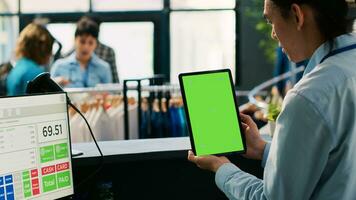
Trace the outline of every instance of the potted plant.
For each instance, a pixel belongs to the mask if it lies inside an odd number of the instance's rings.
[[[282,104],[283,100],[276,87],[273,87],[271,91],[271,95],[267,110],[266,117],[268,121],[269,131],[270,136],[273,137],[275,129],[276,123],[276,121],[280,113],[282,108]]]
[[[272,26],[266,23],[266,21],[263,16],[263,11],[264,1],[258,0],[253,0],[247,3],[249,4],[244,8],[243,12],[250,20],[254,25],[255,30],[261,34],[261,37],[259,43],[259,47],[263,50],[266,60],[270,63],[274,63],[276,58],[276,49],[278,46],[278,42],[275,40],[271,38],[271,36]]]

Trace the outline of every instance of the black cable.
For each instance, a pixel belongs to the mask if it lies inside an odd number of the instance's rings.
[[[40,93],[63,92],[64,92],[62,88],[55,81],[50,78],[50,74],[47,72],[43,72],[35,77],[33,80],[29,81],[26,88],[26,92],[27,94]],[[98,168],[78,184],[75,186],[78,187],[82,184],[87,181],[95,175],[102,169],[104,162],[104,157],[102,152],[97,142],[90,126],[88,122],[84,116],[76,106],[72,104],[68,96],[67,97],[67,104],[71,106],[84,120],[87,126],[88,127],[93,140],[100,154],[100,164]]]
[[[68,100],[68,105],[70,105],[84,120],[89,130],[93,140],[100,154],[100,162],[99,166],[94,172],[89,175],[79,183],[74,187],[76,187],[78,188],[84,183],[90,179],[94,176],[103,168],[104,162],[104,157],[102,152],[97,142],[90,126],[88,122],[84,116],[78,108],[73,104],[69,101]]]
[[[68,104],[83,118],[86,124],[89,129],[91,136],[99,152],[101,157],[103,157],[103,154],[97,142],[90,126],[88,122],[84,116],[80,111],[75,105],[68,101]]]

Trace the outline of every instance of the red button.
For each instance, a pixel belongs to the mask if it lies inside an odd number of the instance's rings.
[[[56,170],[57,172],[69,169],[69,162],[64,162],[66,163],[61,163],[56,165]]]
[[[51,166],[44,167],[40,170],[42,170],[42,175],[45,175],[50,174],[55,172],[55,166],[53,165]]]
[[[31,176],[32,178],[37,177],[38,177],[38,170],[36,169],[32,170],[31,171]]]
[[[32,191],[33,195],[37,195],[41,193],[40,192],[39,188],[34,188]]]
[[[32,188],[40,187],[39,186],[39,181],[36,177],[36,179],[32,179]]]

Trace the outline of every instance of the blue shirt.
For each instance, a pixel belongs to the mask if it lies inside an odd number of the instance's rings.
[[[81,68],[79,62],[77,61],[75,52],[66,58],[60,59],[54,63],[51,72],[51,77],[63,77],[69,80],[70,83],[64,87],[95,87],[95,85],[102,83],[112,83],[112,77],[110,67],[108,63],[99,58],[93,53],[91,58],[86,69]]]
[[[21,95],[25,94],[26,89],[28,81],[32,80],[33,79],[39,74],[43,72],[44,72],[44,68],[39,65],[33,61],[29,59],[23,57],[17,61],[14,67],[10,72],[8,76],[6,81],[7,89],[7,94],[10,96],[17,95]]]
[[[218,170],[215,177],[216,185],[231,199],[257,199],[290,200],[319,199],[323,200],[340,199],[356,199],[356,85],[356,49],[344,52],[331,57],[319,64],[323,57],[327,55],[330,51],[329,43],[325,43],[318,48],[311,57],[303,77],[286,96],[281,113],[277,120],[275,134],[272,140],[264,172],[264,179],[262,180],[242,171],[233,164],[224,164]],[[346,34],[335,38],[334,49],[338,49],[356,43],[356,34]]]

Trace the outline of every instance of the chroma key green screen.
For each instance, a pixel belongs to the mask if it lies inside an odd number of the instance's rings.
[[[196,155],[202,155],[221,154],[233,152],[244,152],[244,148],[242,135],[239,124],[238,112],[235,105],[234,92],[230,78],[230,72],[227,70],[219,70],[219,71],[185,74],[181,74],[180,80],[181,88],[183,87],[184,96],[185,100],[185,105],[188,111],[187,117],[191,127],[191,135],[193,137]]]

